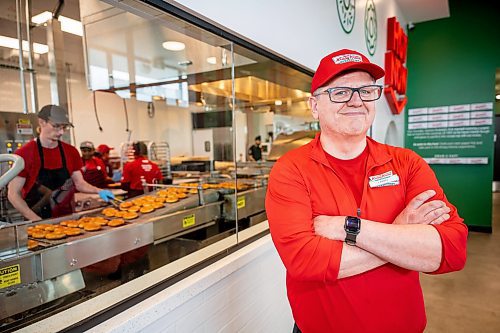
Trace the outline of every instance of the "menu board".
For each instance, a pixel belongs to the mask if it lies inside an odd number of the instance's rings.
[[[408,110],[407,147],[415,151],[430,164],[488,164],[493,143],[493,116],[493,102],[482,103],[416,108]]]

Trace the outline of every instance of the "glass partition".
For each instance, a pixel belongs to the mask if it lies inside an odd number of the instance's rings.
[[[81,142],[92,141],[95,147],[104,143],[111,148],[109,163],[113,169],[111,189],[121,201],[111,206],[83,193],[77,193],[77,211],[69,216],[37,222],[36,226],[70,224],[83,228],[79,237],[69,236],[60,241],[37,240],[38,245],[24,253],[23,260],[32,260],[40,265],[21,262],[18,256],[0,262],[0,268],[26,264],[33,271],[18,284],[0,290],[0,306],[8,309],[0,320],[0,328],[20,327],[42,315],[52,314],[99,295],[167,265],[177,265],[179,259],[213,245],[224,243],[218,254],[240,245],[239,233],[243,230],[265,230],[266,217],[264,203],[269,173],[275,161],[290,148],[310,141],[318,129],[307,106],[311,77],[310,73],[257,49],[214,33],[156,8],[149,7],[140,2],[108,2],[96,0],[69,0],[60,13],[60,20],[71,19],[79,23],[80,35],[64,31],[60,35],[65,46],[61,54],[48,49],[47,61],[35,64],[39,81],[36,87],[40,106],[53,103],[52,92],[64,90],[68,95],[65,104],[75,128],[64,139],[79,148]],[[50,283],[57,291],[57,280],[73,286],[72,291],[61,292],[56,299],[42,297],[42,305],[23,302],[21,307],[13,307],[14,300],[1,298],[13,288],[22,290]],[[33,1],[34,36],[35,42],[48,44],[48,23],[40,18],[53,9],[52,1]],[[158,167],[162,177],[138,179],[139,188],[133,188],[127,171],[134,162],[148,159]],[[58,69],[65,85],[52,83],[49,55],[64,65]],[[102,224],[99,231],[85,231],[84,223],[90,221]],[[8,103],[19,110],[19,95]],[[19,88],[21,83],[8,79]]]

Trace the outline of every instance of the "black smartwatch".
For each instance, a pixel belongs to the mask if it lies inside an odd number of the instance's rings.
[[[351,216],[347,216],[346,215],[344,228],[347,234],[346,235],[345,242],[349,245],[356,245],[356,238],[360,231],[361,226],[361,222],[360,218]]]

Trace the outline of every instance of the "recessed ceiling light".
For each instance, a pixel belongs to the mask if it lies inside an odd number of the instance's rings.
[[[497,100],[500,100],[500,94],[497,94],[496,97]]]
[[[171,51],[180,51],[185,49],[185,44],[181,42],[173,41],[167,41],[163,43],[162,44],[163,48],[164,48]]]
[[[208,57],[206,60],[208,63],[213,65],[217,64],[217,58],[212,56],[213,57]]]

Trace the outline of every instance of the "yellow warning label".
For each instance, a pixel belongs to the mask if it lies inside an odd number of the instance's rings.
[[[2,289],[13,285],[20,284],[21,282],[20,269],[20,265],[18,264],[16,265],[0,268],[0,289]]]
[[[183,223],[183,228],[186,228],[191,226],[195,224],[195,214],[191,214],[183,218],[182,225]]]
[[[26,118],[19,118],[18,120],[18,124],[30,125],[31,124],[30,119]]]
[[[245,196],[241,196],[237,198],[237,209],[240,209],[245,207],[246,203]]]

